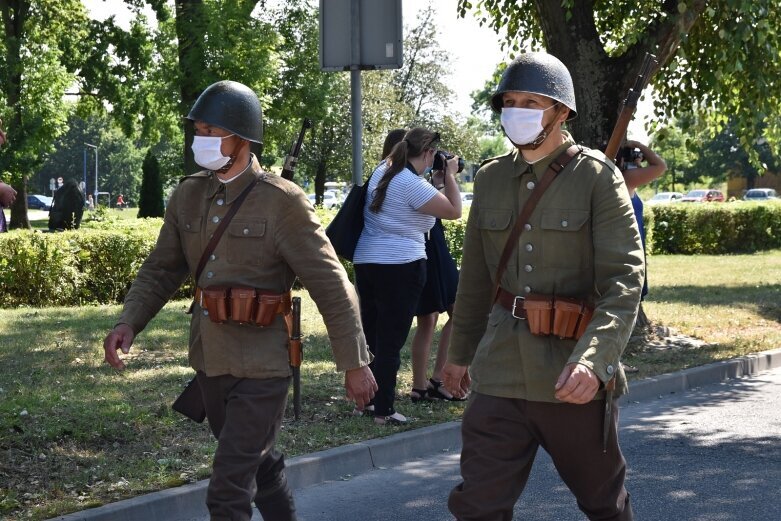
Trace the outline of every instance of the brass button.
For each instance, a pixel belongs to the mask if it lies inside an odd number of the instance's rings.
[[[208,316],[208,314],[209,314],[207,309],[203,309],[203,314],[204,316]]]
[[[216,224],[217,223],[220,221],[220,217],[218,216],[213,216],[212,218],[212,222]]]
[[[561,225],[563,228],[567,228],[568,226],[568,221],[566,220],[562,220],[561,223]]]
[[[209,258],[212,261],[216,260],[216,256],[215,254],[211,254]]]
[[[533,266],[528,264],[524,266],[524,270],[528,273],[533,271]]]
[[[608,365],[606,368],[606,371],[608,375],[612,375],[614,372],[614,368],[612,365]]]
[[[222,206],[224,203],[224,199],[221,198],[216,201],[216,203],[217,205]]]
[[[250,229],[246,228],[242,230],[244,235],[248,235],[250,231],[248,230]]]
[[[529,181],[526,186],[528,188],[526,189],[532,190],[535,188],[535,184],[533,181]]]
[[[532,225],[528,223],[527,222],[524,226],[524,230],[526,231],[530,231],[532,229]]]
[[[525,246],[525,250],[528,252],[532,252],[534,248],[532,244],[531,243],[527,243]]]
[[[207,278],[211,279],[212,278],[214,277],[214,273],[212,271],[208,271],[210,272],[207,272]]]
[[[524,286],[524,292],[527,294],[531,292],[531,287],[529,286]]]

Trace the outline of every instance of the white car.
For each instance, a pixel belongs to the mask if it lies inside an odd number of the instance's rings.
[[[645,203],[650,205],[657,204],[665,204],[679,201],[683,198],[683,194],[679,192],[659,192]]]
[[[323,197],[322,206],[327,209],[332,209],[341,207],[341,201],[337,198],[333,192],[324,192]],[[316,200],[316,194],[309,194],[308,197],[314,207]]]

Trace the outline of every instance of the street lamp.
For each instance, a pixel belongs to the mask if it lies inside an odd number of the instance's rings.
[[[98,204],[98,146],[87,143],[84,143],[85,146],[95,149],[96,165],[95,163],[95,175],[94,198],[94,202],[96,208]],[[86,151],[85,149],[84,160],[84,172],[85,192],[86,190]]]

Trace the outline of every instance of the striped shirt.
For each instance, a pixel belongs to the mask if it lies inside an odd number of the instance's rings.
[[[396,174],[388,185],[385,199],[379,212],[375,213],[369,209],[374,197],[374,193],[387,168],[383,161],[370,178],[364,211],[365,224],[354,254],[353,264],[403,264],[426,258],[424,235],[434,224],[435,218],[417,210],[431,200],[438,192],[430,183],[407,168]]]

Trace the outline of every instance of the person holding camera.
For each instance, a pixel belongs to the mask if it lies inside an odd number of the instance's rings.
[[[467,224],[451,342],[444,372],[444,386],[457,398],[472,390],[462,421],[461,482],[451,492],[447,506],[459,521],[511,519],[514,506],[527,482],[538,448],[543,447],[589,520],[629,521],[633,518],[629,495],[624,485],[626,463],[617,440],[616,397],[627,392],[626,379],[619,362],[636,318],[644,265],[641,242],[622,175],[602,153],[577,145],[561,126],[576,115],[575,90],[569,71],[560,60],[544,52],[521,53],[507,66],[490,103],[501,117],[502,129],[515,147],[509,154],[484,161],[475,178],[474,197]]]
[[[442,193],[423,177],[433,167],[440,135],[424,128],[413,128],[405,133],[370,177],[364,213],[365,223],[355,251],[353,260],[365,336],[374,359],[370,365],[378,386],[373,402],[368,407],[376,424],[407,423],[408,419],[394,408],[397,373],[400,366],[400,352],[408,335],[426,277],[425,233],[434,225],[436,218],[455,219],[461,216],[460,192],[455,178],[459,157],[452,157],[445,162]],[[365,412],[360,408],[356,408],[356,415]]]
[[[640,187],[653,181],[663,175],[666,170],[666,162],[650,148],[638,141],[628,140],[625,145],[620,151],[616,164],[622,172],[626,185],[630,195],[643,246],[644,256],[645,252],[646,235],[643,216],[644,206],[642,200],[635,190]],[[641,302],[648,293],[647,273],[643,280],[641,296]],[[644,320],[646,320],[642,311],[640,313]],[[646,165],[642,165],[645,160]],[[631,369],[636,372],[636,368]]]

